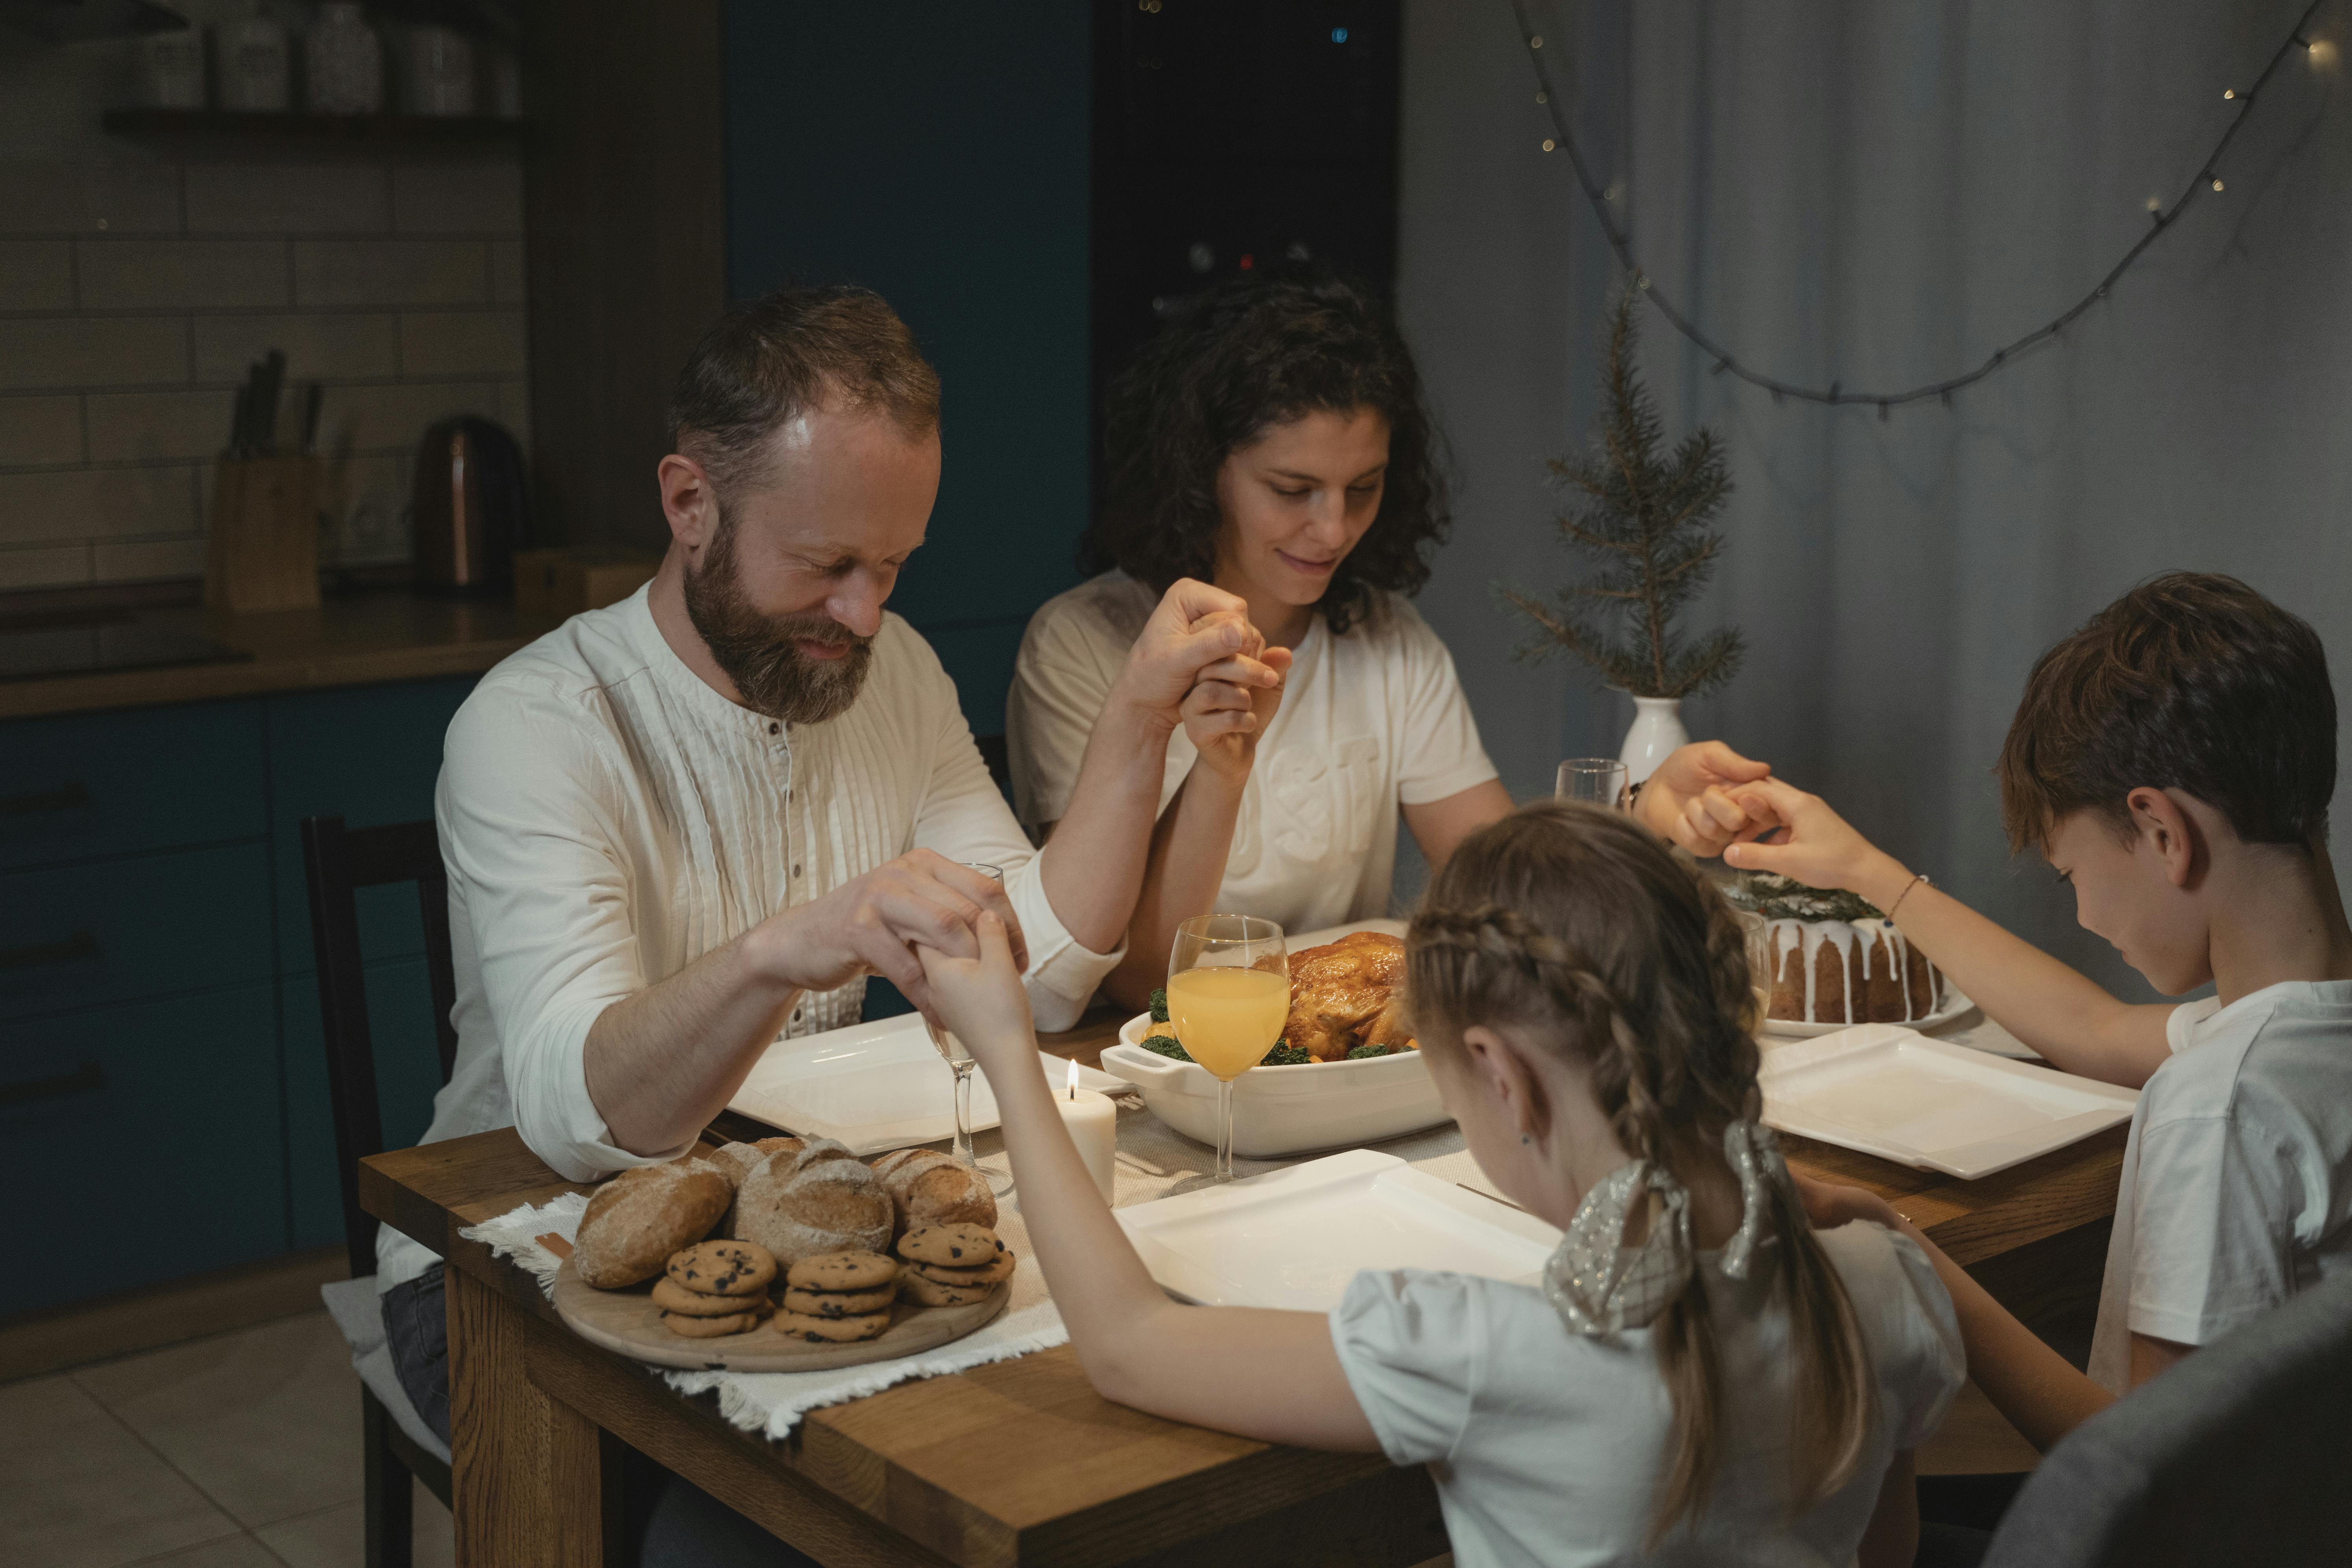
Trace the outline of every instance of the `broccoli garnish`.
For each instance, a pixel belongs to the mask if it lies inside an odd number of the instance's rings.
[[[1150,993],[1149,1000],[1149,1011],[1151,1021],[1158,1023],[1167,1023],[1170,1017],[1165,988],[1156,988]]]
[[[1189,1061],[1192,1059],[1174,1037],[1163,1034],[1157,1034],[1145,1038],[1141,1043],[1142,1047],[1176,1061]]]
[[[1392,1053],[1389,1046],[1376,1044],[1365,1044],[1351,1048],[1347,1054],[1347,1059],[1359,1059],[1383,1057]]]
[[[1261,1061],[1260,1066],[1276,1067],[1310,1064],[1313,1059],[1308,1052],[1303,1048],[1291,1046],[1286,1040],[1278,1042]]]

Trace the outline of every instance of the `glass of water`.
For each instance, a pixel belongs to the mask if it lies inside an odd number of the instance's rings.
[[[954,1132],[952,1156],[957,1163],[979,1174],[998,1196],[1011,1191],[1011,1177],[988,1172],[978,1165],[971,1141],[971,1076],[977,1065],[961,1041],[952,1033],[926,1018],[925,1023],[931,1041],[954,1074]],[[1004,879],[1000,867],[981,863],[961,863],[966,869],[977,872],[1002,886]]]
[[[1612,809],[1625,809],[1630,804],[1629,769],[1622,761],[1608,758],[1581,758],[1564,761],[1559,764],[1555,798],[1590,803]]]

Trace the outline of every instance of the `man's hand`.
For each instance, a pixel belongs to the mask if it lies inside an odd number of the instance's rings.
[[[1235,656],[1206,668],[1181,706],[1185,730],[1204,764],[1230,780],[1244,780],[1254,760],[1255,749],[1277,711],[1293,654],[1289,649],[1270,647],[1253,659]],[[1278,683],[1269,687],[1254,679],[1258,669],[1272,669]]]
[[[1170,732],[1184,719],[1181,706],[1212,668],[1223,672],[1215,679],[1239,689],[1273,690],[1281,687],[1282,670],[1264,659],[1264,637],[1248,621],[1245,602],[1237,596],[1192,579],[1181,579],[1171,586],[1138,637],[1110,692],[1109,702],[1150,714]]]
[[[1770,764],[1746,759],[1718,742],[1701,742],[1681,747],[1663,761],[1648,778],[1635,802],[1635,816],[1652,831],[1703,858],[1722,854],[1727,845],[1768,829],[1755,821],[1732,793],[1737,787],[1769,778]]]
[[[961,958],[976,958],[981,952],[975,931],[984,910],[1001,921],[1016,978],[1026,964],[1025,945],[1004,890],[996,881],[927,849],[918,849],[841,885],[822,898],[776,914],[748,935],[761,969],[797,990],[831,990],[866,973],[880,974],[898,988],[929,1018],[936,1019],[918,946]]]
[[[939,1022],[956,1035],[983,1069],[992,1073],[1000,1064],[1023,1052],[1034,1056],[1036,1046],[1028,997],[1003,922],[986,912],[975,923],[973,952],[959,956],[925,944],[918,952]]]
[[[1780,873],[1813,888],[1848,889],[1885,910],[1912,879],[1901,864],[1874,847],[1823,801],[1778,780],[1768,779],[1736,789],[1733,798],[1759,830],[1787,829],[1780,843],[1738,842],[1722,852],[1726,863],[1738,868]]]

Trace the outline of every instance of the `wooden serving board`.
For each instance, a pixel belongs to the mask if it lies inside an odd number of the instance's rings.
[[[925,1308],[903,1301],[892,1305],[892,1325],[875,1340],[823,1345],[784,1337],[770,1323],[737,1335],[706,1339],[689,1338],[668,1331],[650,1297],[652,1281],[622,1290],[600,1290],[583,1284],[568,1257],[556,1278],[552,1304],[571,1329],[591,1342],[643,1362],[684,1369],[750,1372],[810,1372],[865,1364],[931,1350],[972,1333],[1003,1313],[1011,1300],[1009,1282],[1000,1284],[984,1301],[960,1307]]]

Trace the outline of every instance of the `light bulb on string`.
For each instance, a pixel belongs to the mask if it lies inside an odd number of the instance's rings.
[[[2306,58],[2311,68],[2315,70],[2331,69],[2336,64],[2339,54],[2338,47],[2331,39],[2320,38],[2306,42]]]
[[[2237,95],[2234,89],[2225,89],[2222,97],[2224,100],[2234,100]]]
[[[2217,176],[2211,179],[2210,187],[2213,192],[2220,193],[2224,190],[2224,182]]]

